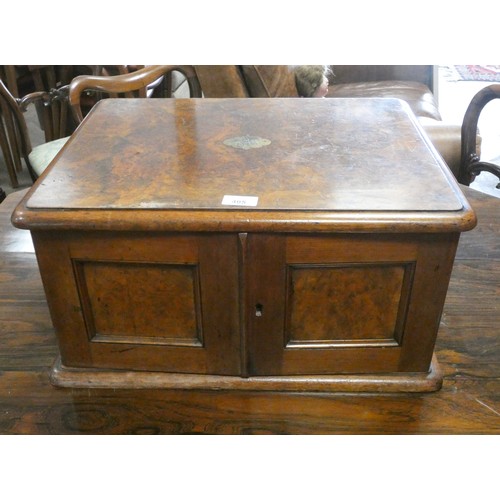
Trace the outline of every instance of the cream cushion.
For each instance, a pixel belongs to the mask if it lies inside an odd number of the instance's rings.
[[[36,146],[29,155],[29,161],[37,176],[40,176],[64,145],[70,137],[65,137],[60,139],[59,139]]]

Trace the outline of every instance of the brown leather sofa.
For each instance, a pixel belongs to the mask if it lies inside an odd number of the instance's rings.
[[[364,66],[330,65],[333,72],[327,97],[389,97],[402,99],[407,102],[435,147],[457,177],[460,163],[461,143],[461,124],[452,124],[443,122],[433,91],[433,66],[429,65],[376,65]],[[293,66],[273,65],[210,66],[195,66],[204,97],[299,97],[295,86]]]

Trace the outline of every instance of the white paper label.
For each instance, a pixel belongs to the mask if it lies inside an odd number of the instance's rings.
[[[253,207],[257,206],[258,202],[258,197],[252,196],[244,196],[224,195],[221,205],[226,205],[246,207]]]

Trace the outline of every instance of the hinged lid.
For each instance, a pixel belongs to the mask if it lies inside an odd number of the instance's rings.
[[[81,211],[85,211],[88,224],[91,211],[102,225],[104,211],[108,226],[116,218],[120,227],[154,218],[166,221],[173,216],[172,211],[185,220],[189,211],[213,223],[213,218],[247,220],[250,212],[253,223],[257,221],[286,225],[282,230],[293,230],[294,222],[304,222],[304,217],[333,225],[351,215],[362,220],[412,222],[424,217],[463,229],[471,225],[472,213],[451,174],[419,126],[406,103],[395,99],[290,99],[109,99],[101,101],[78,129],[26,200],[18,225],[42,224],[36,213],[44,219],[50,210],[54,222],[58,214],[67,222],[71,211],[75,225]]]

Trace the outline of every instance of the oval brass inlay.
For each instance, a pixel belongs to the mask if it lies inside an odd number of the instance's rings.
[[[246,150],[254,148],[260,148],[271,144],[270,140],[257,136],[252,136],[246,135],[244,136],[233,137],[223,141],[224,144],[233,148],[242,149]]]

